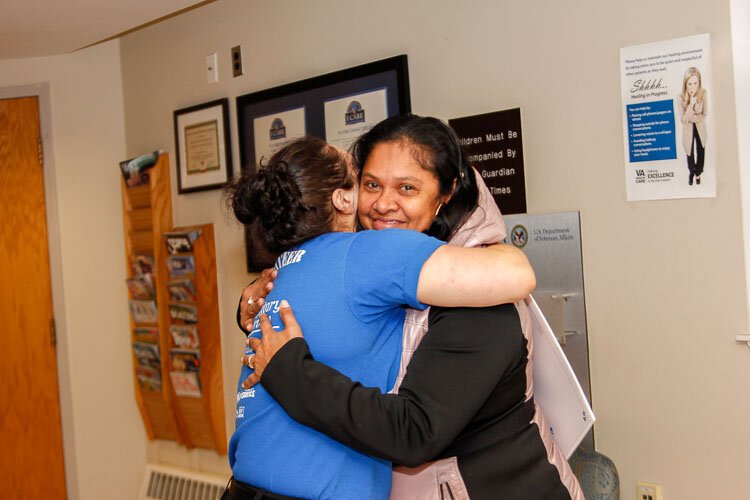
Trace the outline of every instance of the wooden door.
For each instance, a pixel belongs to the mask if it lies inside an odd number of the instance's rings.
[[[65,484],[55,345],[50,331],[53,318],[42,167],[39,147],[40,135],[38,101],[36,97],[0,100],[0,336],[3,356],[0,367],[0,497],[11,499],[65,499]]]

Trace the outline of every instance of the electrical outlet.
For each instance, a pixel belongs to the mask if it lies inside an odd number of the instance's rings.
[[[233,77],[240,76],[244,74],[243,67],[241,46],[237,45],[231,49],[231,57],[232,63]]]
[[[218,81],[217,53],[214,53],[206,56],[206,60],[207,82],[208,84],[217,83]]]
[[[637,500],[663,500],[661,485],[659,483],[655,483],[639,481],[637,484]]]

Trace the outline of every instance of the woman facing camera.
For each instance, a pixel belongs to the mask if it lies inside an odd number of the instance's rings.
[[[502,498],[545,499],[583,498],[579,485],[561,452],[554,444],[541,412],[534,402],[531,375],[532,340],[529,311],[524,301],[483,308],[432,307],[428,310],[408,310],[404,324],[400,376],[392,394],[326,366],[313,348],[307,345],[289,307],[282,310],[286,328],[248,342],[257,352],[252,356],[256,370],[247,382],[248,387],[259,380],[292,418],[363,452],[403,465],[394,468],[391,499],[489,499]],[[410,115],[386,119],[356,142],[353,153],[360,171],[359,223],[368,230],[395,227],[417,230],[448,241],[452,245],[473,246],[500,242],[505,236],[503,221],[489,191],[473,169],[469,168],[454,132],[440,120]],[[254,294],[255,304],[261,304],[266,284],[260,283],[245,293]],[[290,301],[299,315],[302,305]]]
[[[399,369],[402,330],[407,306],[423,310],[426,304],[449,306],[484,306],[512,301],[527,295],[534,286],[533,273],[523,253],[505,244],[473,249],[447,246],[441,241],[412,230],[354,232],[357,202],[357,181],[346,154],[318,139],[298,139],[275,154],[264,168],[235,180],[227,192],[236,216],[247,227],[250,250],[277,257],[275,267],[278,273],[273,289],[263,305],[264,326],[272,330],[283,328],[279,316],[287,299],[298,307],[298,322],[306,331],[308,344],[321,361],[348,376],[385,392],[394,385]],[[252,498],[259,494],[277,498],[347,499],[385,499],[390,494],[391,463],[357,451],[291,419],[262,385],[249,389],[238,386],[236,428],[230,442],[229,456],[234,478],[224,496],[230,499]],[[260,317],[251,327],[251,337],[260,336]],[[250,375],[251,369],[245,366],[240,381]],[[452,198],[450,193],[441,198],[445,204]]]
[[[689,185],[700,184],[705,162],[705,150],[707,135],[706,119],[708,108],[707,91],[703,88],[701,75],[698,69],[691,66],[685,73],[680,94],[676,100],[683,128],[682,135],[682,142],[687,158],[687,165],[689,172]]]

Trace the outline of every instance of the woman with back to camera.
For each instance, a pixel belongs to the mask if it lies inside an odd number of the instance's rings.
[[[705,149],[707,137],[707,129],[705,121],[707,114],[708,106],[707,91],[703,88],[701,75],[698,69],[690,66],[684,75],[681,91],[676,100],[682,126],[682,142],[687,158],[687,164],[689,172],[689,185],[693,185],[694,179],[696,184],[700,185],[705,161]]]
[[[263,317],[263,325],[281,327],[278,317],[286,299],[301,305],[298,322],[307,330],[310,344],[322,360],[348,375],[386,391],[396,380],[405,310],[403,305],[424,309],[424,303],[461,306],[481,306],[515,300],[529,293],[534,285],[533,272],[522,252],[502,244],[480,249],[453,248],[436,239],[414,231],[354,232],[357,190],[355,174],[347,163],[347,155],[318,139],[298,139],[275,154],[256,174],[246,174],[232,183],[227,193],[237,218],[247,228],[251,250],[261,249],[263,255],[276,256],[277,275],[273,292],[267,297],[263,310],[272,318]],[[225,493],[227,499],[296,497],[322,499],[362,498],[387,499],[391,480],[390,463],[360,453],[290,419],[263,387],[246,389],[238,387],[236,430],[230,441],[229,457],[234,479]],[[251,335],[260,335],[260,317],[253,327]],[[240,382],[250,374],[250,368],[244,367]]]
[[[287,329],[264,336],[262,342],[249,340],[258,353],[252,356],[257,370],[247,382],[248,386],[259,380],[293,418],[359,450],[414,468],[394,467],[392,498],[407,499],[515,498],[532,499],[583,498],[579,485],[562,454],[552,440],[543,416],[532,400],[530,315],[524,301],[513,305],[482,308],[457,308],[433,307],[429,309],[429,332],[420,343],[427,328],[427,311],[409,310],[404,327],[404,345],[399,382],[406,372],[397,396],[353,381],[321,363],[306,346],[290,309],[281,309]],[[407,227],[447,240],[453,245],[475,245],[503,240],[504,224],[491,195],[477,173],[468,167],[454,133],[441,120],[411,116],[389,118],[377,125],[354,145],[354,158],[361,170],[359,218],[363,228]],[[254,294],[254,304],[260,304],[270,273],[264,273],[262,280],[242,295]],[[248,311],[243,311],[242,324],[248,320]],[[454,194],[443,204],[445,193]]]

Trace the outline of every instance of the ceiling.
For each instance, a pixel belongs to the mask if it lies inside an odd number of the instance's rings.
[[[210,3],[215,0],[28,0],[2,0],[0,19],[0,60],[54,55],[68,53],[118,36],[179,13]]]

